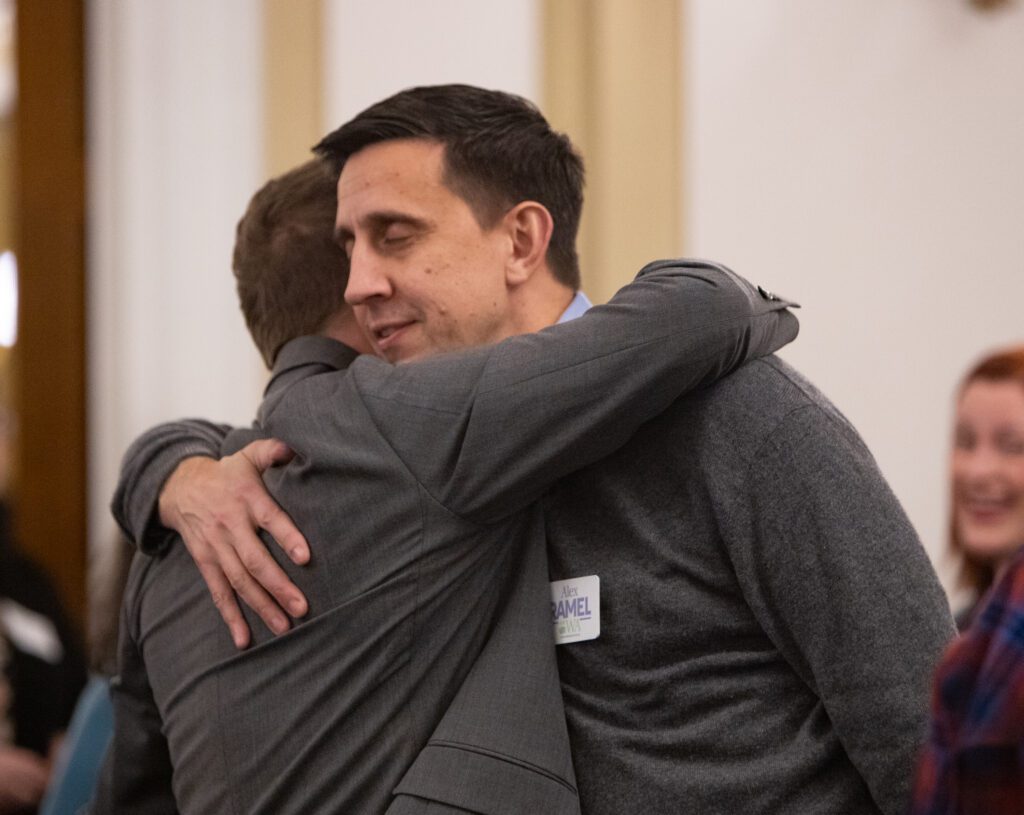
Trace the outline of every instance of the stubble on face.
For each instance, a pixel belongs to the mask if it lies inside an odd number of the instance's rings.
[[[396,140],[367,147],[350,157],[339,179],[336,233],[351,258],[350,280],[346,296],[379,355],[392,362],[404,362],[445,351],[492,342],[513,333],[505,280],[505,265],[510,245],[499,227],[484,230],[467,203],[444,183],[444,147],[424,140]]]

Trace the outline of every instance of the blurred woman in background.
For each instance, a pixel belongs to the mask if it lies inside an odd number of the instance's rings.
[[[936,670],[929,737],[920,755],[910,810],[911,815],[950,815],[957,813],[987,815],[1018,815],[1024,811],[1024,723],[1024,638],[1020,635],[1024,627],[1024,345],[987,356],[966,375],[958,395],[952,462],[951,546],[962,558],[962,582],[976,593],[971,607],[957,617],[963,634],[953,642]]]
[[[951,548],[962,560],[960,584],[972,592],[971,604],[955,615],[961,632],[970,624],[979,606],[979,601],[1002,573],[1013,556],[1024,544],[1024,346],[1017,346],[986,356],[970,370],[961,384],[957,403],[952,457]]]

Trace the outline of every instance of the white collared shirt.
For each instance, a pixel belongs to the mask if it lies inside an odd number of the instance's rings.
[[[573,299],[568,306],[559,319],[557,323],[565,323],[582,315],[593,305],[582,291],[577,291]]]

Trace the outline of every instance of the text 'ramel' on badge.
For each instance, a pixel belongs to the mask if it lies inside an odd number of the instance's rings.
[[[597,575],[586,576],[551,582],[551,602],[555,640],[556,645],[566,644],[595,639],[600,635],[600,581]]]

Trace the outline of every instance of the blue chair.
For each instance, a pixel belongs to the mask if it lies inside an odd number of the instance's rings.
[[[60,748],[46,793],[40,807],[38,815],[77,815],[89,804],[97,785],[100,770],[113,733],[113,716],[108,680],[95,676],[88,683],[78,700],[63,743]]]

